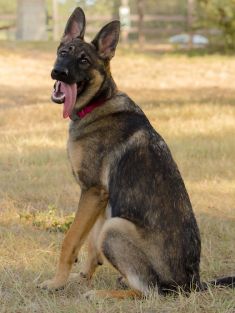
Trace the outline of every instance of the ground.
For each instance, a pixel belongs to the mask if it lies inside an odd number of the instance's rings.
[[[66,153],[66,142],[68,121],[62,119],[62,106],[50,103],[50,95],[53,83],[50,79],[50,72],[55,58],[55,44],[31,44],[1,43],[0,56],[0,210],[0,313],[46,312],[85,313],[114,313],[118,312],[141,313],[170,313],[174,312],[187,313],[235,313],[235,292],[229,289],[210,288],[208,292],[192,293],[188,298],[182,295],[162,297],[153,294],[143,300],[127,300],[123,301],[101,300],[88,301],[81,295],[90,289],[106,289],[115,288],[117,272],[108,265],[100,268],[96,274],[91,286],[81,285],[73,279],[64,290],[54,293],[38,290],[36,284],[53,276],[63,233],[54,231],[53,225],[63,224],[65,217],[75,212],[79,196],[79,189],[72,176]],[[221,276],[235,274],[235,251],[234,247],[235,227],[235,56],[194,56],[167,54],[136,53],[120,49],[112,63],[113,75],[120,89],[126,92],[141,106],[153,125],[166,140],[179,167],[188,189],[201,232],[202,242],[201,275],[204,281]],[[78,272],[86,253],[84,248],[77,263],[72,271]]]

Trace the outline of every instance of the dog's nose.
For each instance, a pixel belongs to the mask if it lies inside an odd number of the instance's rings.
[[[56,67],[52,69],[51,75],[52,79],[54,79],[67,78],[68,76],[68,69],[60,67]]]

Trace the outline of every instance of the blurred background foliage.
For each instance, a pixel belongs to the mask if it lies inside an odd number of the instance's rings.
[[[142,26],[142,36],[145,42],[149,40],[151,43],[168,43],[170,37],[184,33],[191,34],[199,34],[205,36],[210,41],[208,47],[232,52],[235,47],[235,0],[128,0],[131,16],[131,27],[129,35],[130,41],[138,40]],[[123,0],[57,0],[58,11],[59,19],[59,32],[61,33],[68,16],[76,6],[80,6],[85,10],[88,20],[88,25],[93,26],[92,35],[94,30],[113,18],[119,18],[119,9]],[[0,39],[13,39],[12,31],[16,25],[17,5],[21,0],[14,0],[8,1],[4,0],[0,0]],[[53,38],[53,4],[56,0],[45,0],[45,4],[47,20],[47,29],[48,33],[47,37],[49,40]],[[140,19],[141,13],[143,17],[143,23],[141,24]]]
[[[199,14],[199,22],[201,27],[208,28],[213,28],[217,29],[221,31],[220,41],[222,45],[229,49],[235,49],[235,0],[198,0],[199,8],[198,12]]]
[[[58,0],[58,4],[60,5],[60,10],[66,14],[70,11],[76,6],[80,6],[89,11],[99,13],[108,13],[118,11],[118,9],[121,4],[121,0],[62,0]],[[186,13],[186,0],[144,0],[144,2],[146,13]],[[0,13],[12,13],[16,10],[17,4],[17,0],[0,0]],[[129,0],[130,9],[135,13],[137,12],[137,0]],[[52,6],[52,0],[46,0],[46,2],[49,12],[51,12]]]

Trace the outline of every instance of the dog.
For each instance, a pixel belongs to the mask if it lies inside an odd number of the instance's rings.
[[[201,244],[199,231],[186,188],[177,166],[165,141],[153,128],[142,110],[124,93],[118,90],[110,72],[110,61],[114,55],[119,38],[120,21],[113,21],[102,28],[91,43],[84,42],[85,26],[85,15],[81,8],[76,8],[68,20],[63,36],[57,51],[57,58],[51,76],[55,82],[52,101],[63,104],[63,116],[71,119],[67,148],[73,174],[81,189],[81,196],[75,218],[64,239],[57,271],[54,278],[41,284],[41,288],[54,289],[62,288],[67,282],[71,269],[84,242],[88,241],[88,258],[80,276],[90,280],[97,267],[106,259],[126,280],[131,289],[127,290],[94,291],[93,295],[117,298],[143,296],[153,289],[162,294],[180,289],[186,292],[193,290],[206,290],[206,284],[200,281],[200,260]],[[210,282],[215,285],[234,285],[234,277],[226,277]]]

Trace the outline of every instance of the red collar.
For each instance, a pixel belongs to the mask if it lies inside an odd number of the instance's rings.
[[[91,113],[94,109],[102,105],[103,105],[103,103],[107,100],[103,98],[99,98],[97,99],[92,101],[82,109],[75,114],[81,119],[84,118],[87,114]]]

